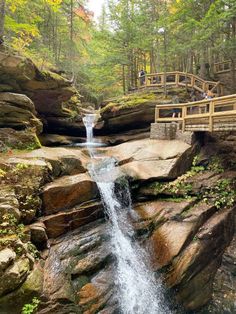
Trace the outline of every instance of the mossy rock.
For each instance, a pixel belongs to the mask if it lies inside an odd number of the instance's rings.
[[[13,129],[9,128],[4,128],[0,129],[0,141],[7,147],[11,149],[28,150],[33,150],[41,147],[41,144],[37,136],[34,132],[30,130],[22,131],[17,131]]]
[[[22,285],[22,286],[17,289],[11,293],[8,294],[0,298],[0,313],[8,314],[17,313],[21,313],[21,310],[24,305],[24,304],[31,303],[32,298],[34,297],[38,297],[41,295],[43,286],[43,272],[40,267],[35,267],[34,269],[29,275],[26,280]]]

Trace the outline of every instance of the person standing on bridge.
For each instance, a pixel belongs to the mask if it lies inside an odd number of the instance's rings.
[[[140,84],[141,86],[145,84],[145,76],[146,74],[144,70],[142,69],[139,73]]]

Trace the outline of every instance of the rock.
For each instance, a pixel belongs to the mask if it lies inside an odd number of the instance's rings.
[[[207,311],[211,312],[230,313],[234,313],[236,308],[235,306],[236,294],[236,234],[234,237],[230,245],[224,253],[221,266],[218,270],[214,279],[213,286],[213,293],[212,300],[211,304],[207,307]]]
[[[56,177],[64,175],[71,175],[86,172],[86,166],[90,158],[82,152],[71,148],[52,148],[42,147],[41,149],[35,150],[31,152],[19,154],[19,158],[30,159],[42,159],[46,161],[51,164],[53,177]]]
[[[36,72],[37,70],[34,64],[28,59],[19,55],[20,54],[14,53],[11,49],[11,51],[7,48],[1,46],[0,53],[0,73],[2,77],[6,80],[8,77],[8,79],[12,78],[23,82],[32,79],[36,76]]]
[[[113,99],[107,101],[102,104],[101,115],[104,122],[104,125],[100,131],[104,133],[120,133],[124,131],[137,129],[148,128],[150,129],[150,124],[154,122],[155,110],[156,105],[165,104],[170,104],[172,101],[172,94],[178,95],[181,102],[187,102],[189,99],[189,94],[179,88],[175,90],[169,92],[167,98],[165,99],[162,94],[155,93],[143,91],[136,93]]]
[[[178,141],[162,141],[146,139],[119,145],[110,149],[104,149],[110,155],[116,158],[121,166],[121,169],[130,177],[134,180],[167,179],[173,179],[184,173],[190,166],[196,150],[195,146],[192,147],[184,142]]]
[[[177,298],[184,306],[187,310],[195,310],[203,306],[210,300],[212,289],[213,279],[221,261],[222,255],[225,249],[229,244],[232,238],[234,231],[234,209],[223,210],[224,209],[214,214],[210,219],[209,218],[200,229],[193,240],[172,263],[171,267],[167,276],[167,284],[178,289]],[[200,293],[191,293],[200,284],[201,288]]]
[[[44,187],[42,194],[43,206],[44,214],[49,215],[82,203],[96,198],[98,194],[97,186],[93,180],[86,174],[78,174],[80,175],[67,176],[60,178],[49,184]]]
[[[44,272],[44,281],[43,292],[45,301],[42,305],[39,313],[82,313],[82,308],[85,310],[88,304],[90,308],[98,308],[96,304],[102,302],[104,306],[106,297],[106,293],[111,294],[111,288],[113,284],[113,280],[110,275],[112,270],[105,266],[112,261],[108,258],[111,253],[107,240],[107,225],[101,220],[96,223],[93,223],[78,229],[67,235],[59,238],[53,242],[47,259],[45,263]],[[94,299],[92,295],[85,286],[90,283],[94,286],[94,290],[100,291],[95,296],[102,295],[102,300]],[[70,309],[64,307],[66,303]],[[91,302],[87,303],[89,297]],[[108,270],[107,275],[103,274]],[[81,301],[83,305],[78,305]],[[57,267],[54,266],[56,262]],[[100,270],[104,268],[107,270]],[[91,298],[87,295],[90,294]]]
[[[0,102],[6,102],[16,106],[18,108],[28,110],[34,114],[36,114],[36,112],[35,107],[33,103],[26,95],[13,93],[0,93]]]
[[[0,273],[2,274],[16,258],[16,253],[11,249],[7,248],[1,251],[0,252]]]
[[[170,211],[171,202],[167,202],[166,206],[169,210],[168,212],[165,208],[163,215],[163,212],[158,215],[161,215],[154,220],[156,221],[160,221],[161,225],[157,226],[150,239],[154,255],[152,259],[154,268],[157,269],[165,266],[169,264],[181,251],[185,247],[191,242],[196,232],[217,209],[212,205],[202,202],[195,204],[196,201],[183,202],[178,203],[172,211]]]
[[[112,294],[112,290],[114,283],[112,282],[113,272],[111,267],[107,267],[104,271],[99,272],[96,276],[92,278],[91,283],[88,283],[82,287],[78,294],[79,298],[79,304],[82,308],[84,310],[88,309],[89,313],[95,313],[98,311],[103,309],[105,305],[109,305],[109,299],[111,298]],[[108,313],[112,313],[112,311],[108,311]]]
[[[150,133],[148,128],[146,128],[144,129],[132,130],[118,134],[108,134],[104,136],[99,136],[96,135],[96,142],[99,142],[104,144],[110,146],[118,145],[123,143],[128,142],[139,140],[146,139],[150,138]],[[96,130],[95,133],[96,134]]]
[[[36,134],[35,135],[34,131],[29,130],[21,131],[17,131],[13,129],[9,128],[0,128],[0,141],[1,141],[5,143],[7,149],[11,148],[12,149],[18,149],[22,150],[26,149],[30,150],[39,148],[41,145]]]
[[[19,210],[19,203],[16,197],[13,187],[5,185],[1,185],[0,194],[0,223],[4,221],[3,220],[4,215],[10,215],[10,216],[15,218],[18,223],[21,217],[21,214]]]
[[[38,222],[31,225],[30,224],[31,242],[34,244],[39,248],[45,248],[47,247],[47,243],[48,239],[46,231],[46,227],[42,222]]]
[[[43,270],[40,266],[39,264],[34,267],[34,268],[20,288],[15,290],[8,294],[1,297],[0,298],[0,312],[5,314],[20,313],[22,309],[25,304],[31,303],[33,297],[38,297],[41,295],[43,288]]]
[[[42,130],[42,122],[36,117],[36,113],[34,105],[32,101],[26,96],[21,94],[9,93],[0,93],[0,110],[1,108],[0,117],[0,128],[12,128],[18,130],[22,130],[28,128],[34,127],[39,134]]]
[[[83,204],[76,207],[70,210],[63,211],[59,213],[52,215],[46,216],[41,219],[44,223],[46,228],[46,232],[49,238],[55,238],[59,236],[64,234],[69,231],[75,229],[91,222],[104,216],[102,205],[99,203],[89,203],[87,204]]]
[[[43,134],[39,136],[40,142],[41,142],[43,146],[47,146],[51,147],[56,146],[62,146],[71,145],[74,143],[81,143],[85,141],[85,139],[80,137],[74,137],[62,135],[54,134]]]
[[[47,131],[52,130],[51,133],[55,130],[59,129],[66,134],[76,132],[80,135],[81,131],[84,127],[80,124],[81,120],[80,110],[78,104],[80,104],[79,96],[75,88],[72,87],[72,83],[58,74],[48,71],[40,71],[31,60],[23,57],[7,48],[1,47],[0,50],[0,83],[6,84],[12,87],[15,92],[27,95],[34,103],[36,110],[40,115],[44,123],[44,127]],[[28,111],[24,112],[17,110],[15,106],[13,111],[7,117],[4,112],[5,121],[5,125],[9,127],[20,128],[26,128],[22,121]],[[29,119],[33,124],[33,118],[29,113],[24,121],[29,125]],[[10,108],[9,107],[4,110],[9,112]],[[4,124],[4,118],[1,123]],[[0,124],[1,122],[1,114],[0,116]]]
[[[14,290],[21,285],[26,278],[29,272],[29,262],[28,258],[23,257],[18,260],[11,266],[7,269],[1,277],[0,290],[0,296],[1,296]]]

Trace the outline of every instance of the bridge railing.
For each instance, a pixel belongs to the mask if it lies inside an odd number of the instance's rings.
[[[232,70],[232,61],[230,60],[226,60],[228,61],[219,62],[215,63],[214,66],[214,73],[216,73],[216,74],[228,72]],[[236,68],[235,69],[236,71]]]
[[[148,74],[144,77],[139,79],[139,88],[154,87],[163,87],[164,85],[169,86],[174,86],[178,87],[180,86],[189,88],[193,88],[198,91],[202,93],[209,90],[216,96],[223,95],[223,85],[219,82],[210,81],[206,81],[199,77],[193,74],[176,71],[172,72],[163,73],[165,72]]]
[[[222,129],[227,125],[230,128],[234,123],[234,130],[236,126],[236,94],[234,95],[226,96],[210,99],[189,103],[184,104],[162,105],[157,105],[155,113],[155,122],[159,123],[162,122],[179,122],[182,131],[210,131],[210,132]]]

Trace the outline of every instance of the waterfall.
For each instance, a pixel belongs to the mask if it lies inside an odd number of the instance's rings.
[[[98,117],[98,115],[96,114],[86,114],[83,118],[83,122],[86,128],[87,141],[88,145],[89,143],[93,143],[93,129],[97,121]]]
[[[123,174],[116,166],[116,161],[112,158],[103,157],[99,156],[99,162],[92,150],[91,155],[92,162],[89,167],[89,171],[91,176],[97,184],[105,210],[109,218],[110,224],[109,230],[111,241],[111,246],[116,259],[115,282],[118,293],[117,298],[119,306],[120,312],[124,314],[169,314],[170,312],[164,301],[163,287],[160,279],[155,278],[155,274],[151,271],[148,255],[135,239],[135,233],[131,221],[136,214],[132,208],[132,205],[128,182]]]

